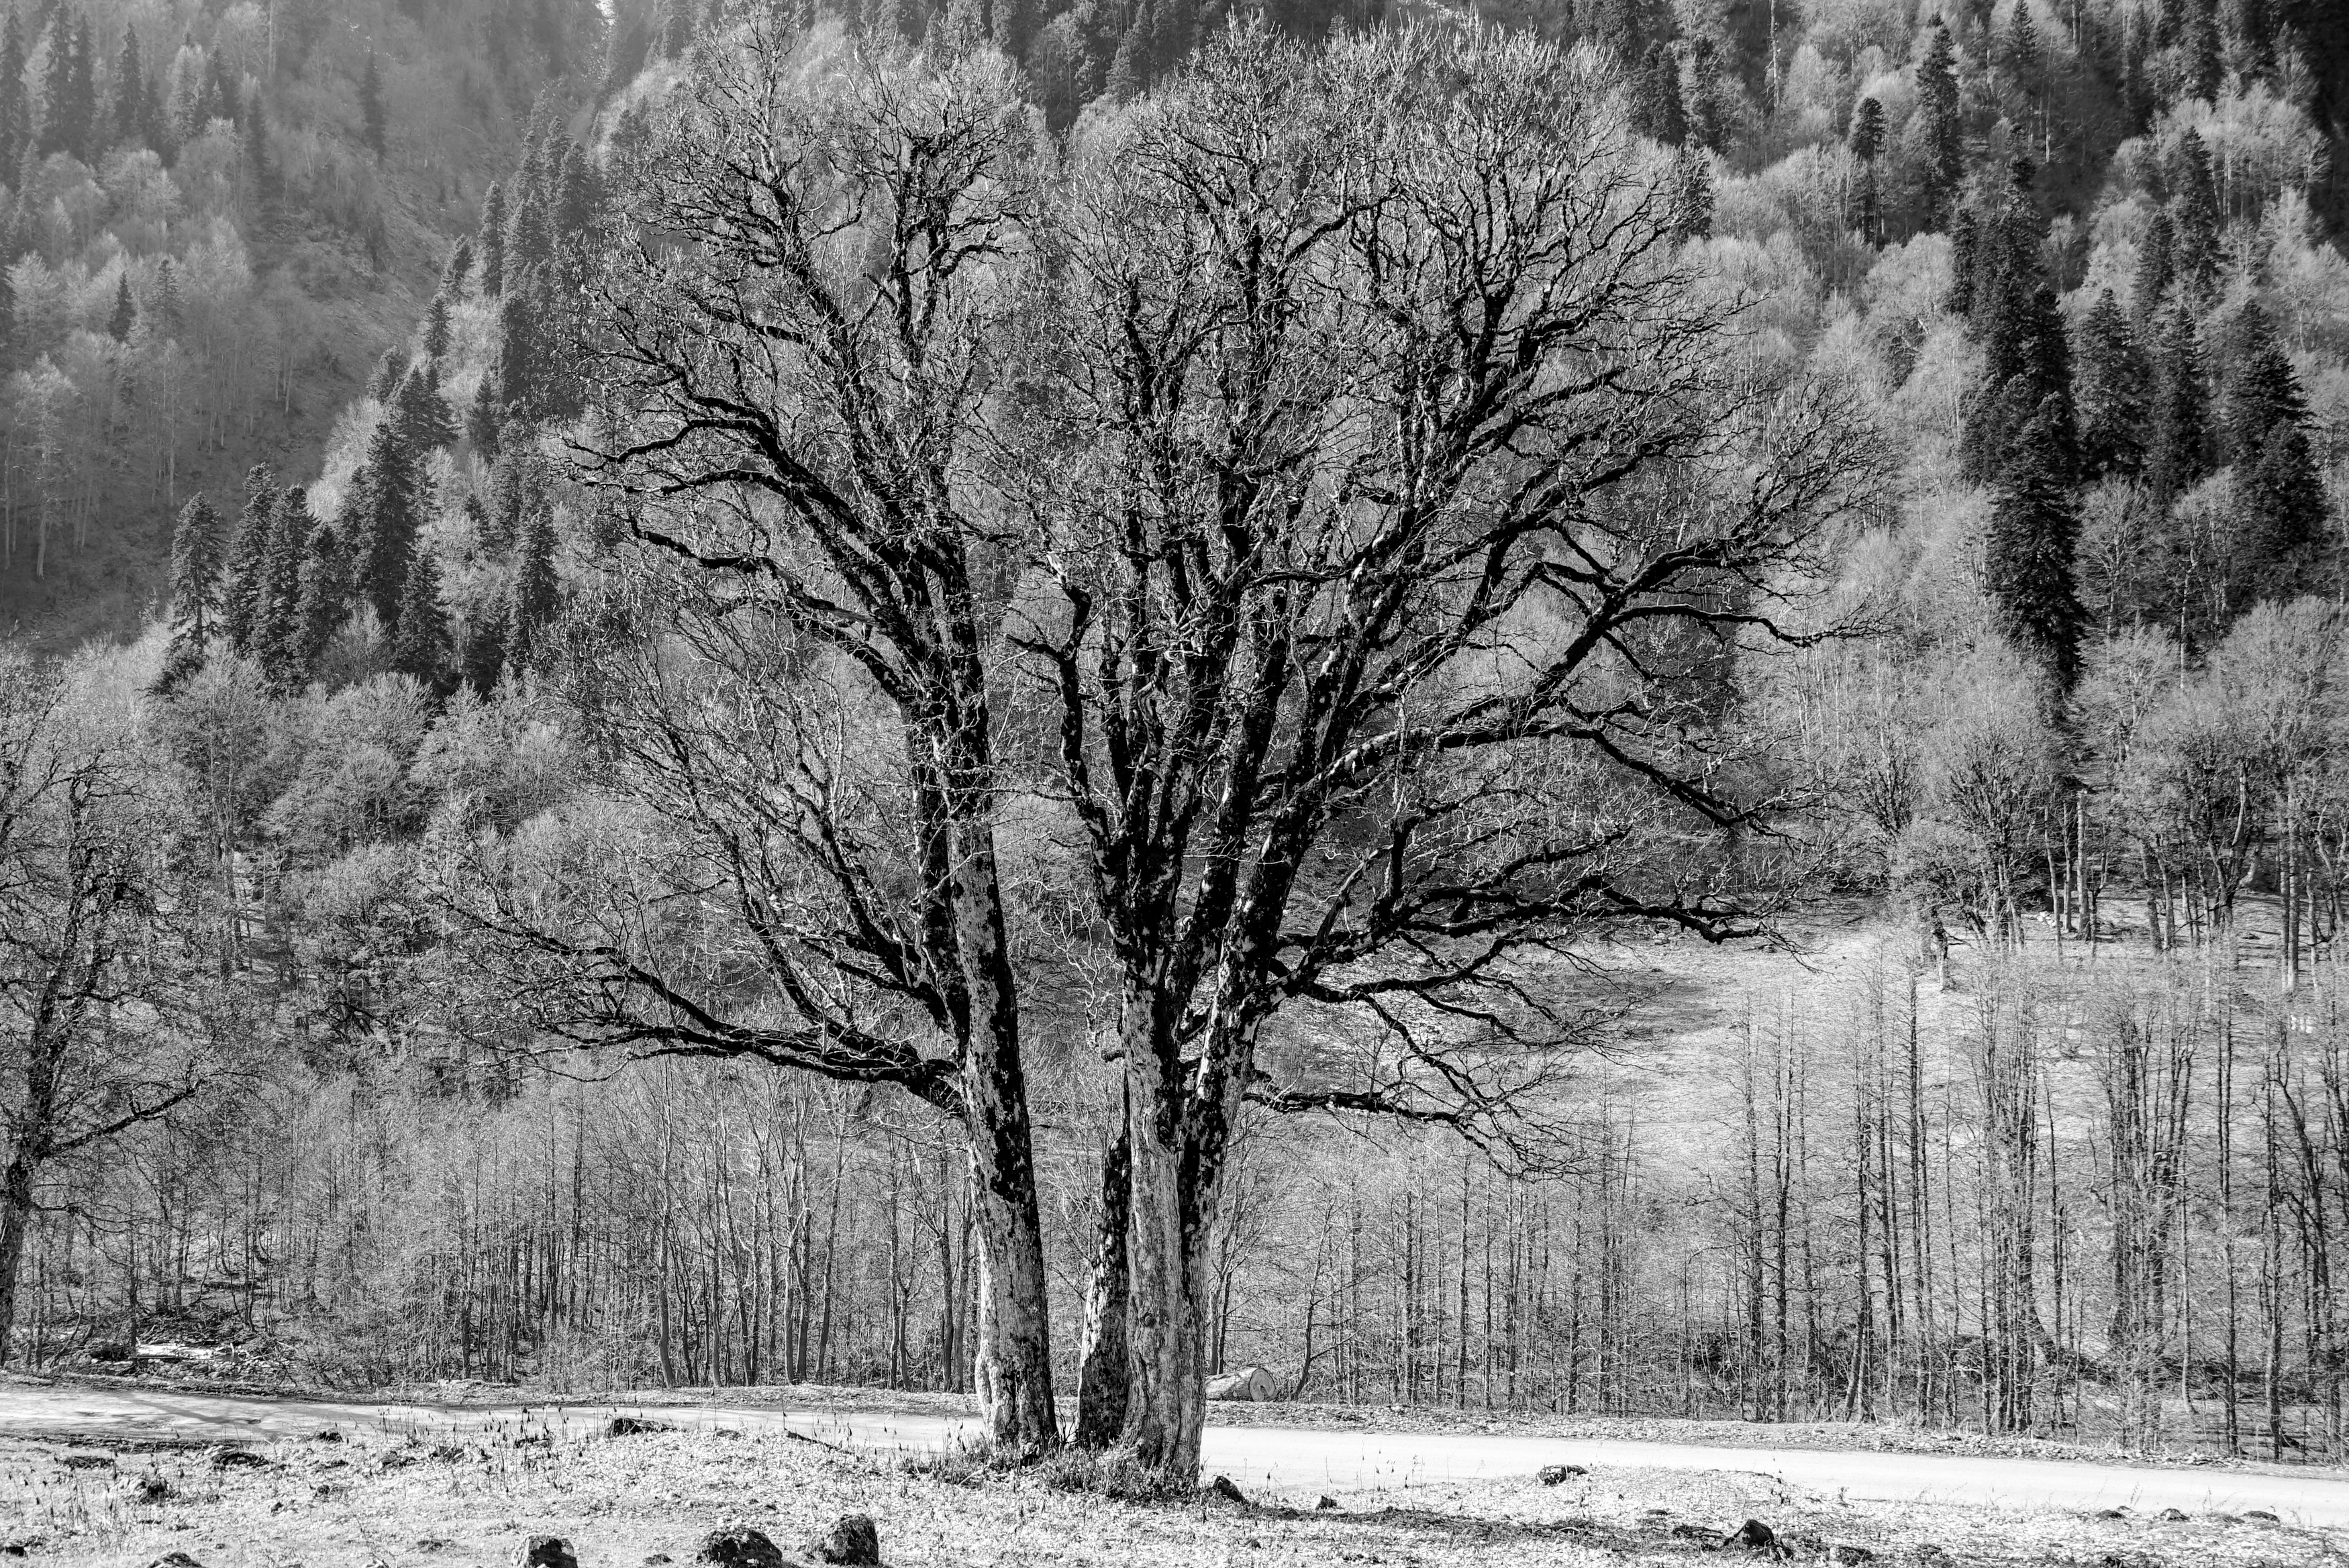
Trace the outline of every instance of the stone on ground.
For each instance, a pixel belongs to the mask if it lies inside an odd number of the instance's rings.
[[[790,1568],[787,1560],[769,1538],[758,1530],[745,1526],[731,1526],[714,1532],[706,1538],[695,1561],[719,1568]]]
[[[531,1538],[523,1551],[520,1568],[579,1568],[576,1557],[569,1542],[563,1538],[550,1535],[539,1535]]]

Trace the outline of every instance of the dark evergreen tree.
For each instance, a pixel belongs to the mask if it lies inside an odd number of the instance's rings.
[[[215,638],[222,634],[226,549],[221,519],[205,496],[200,492],[182,507],[174,530],[171,589],[171,633],[162,685],[166,691],[175,688],[202,665]]]
[[[554,565],[554,538],[551,514],[542,504],[529,511],[517,542],[504,644],[508,661],[517,668],[530,667],[542,655],[548,632],[559,612],[559,585]]]
[[[1730,130],[1726,82],[1718,44],[1713,37],[1700,34],[1687,40],[1688,79],[1683,102],[1690,142],[1704,150],[1715,153],[1726,151]]]
[[[405,572],[391,647],[392,668],[437,689],[448,677],[450,656],[446,612],[440,601],[439,572],[429,552],[416,552]]]
[[[501,185],[492,181],[484,195],[476,252],[480,262],[480,292],[484,298],[494,299],[504,291],[504,235],[507,220],[505,201]]]
[[[2175,276],[2174,226],[2167,211],[2157,207],[2149,221],[2145,237],[2140,245],[2133,290],[2133,304],[2139,322],[2150,325],[2165,308]]]
[[[408,368],[406,356],[396,346],[385,351],[377,363],[365,389],[367,397],[388,407]]]
[[[347,549],[333,524],[322,521],[313,527],[301,572],[297,618],[300,640],[295,659],[305,679],[316,674],[325,653],[350,613],[354,593],[352,568]]]
[[[74,101],[75,77],[71,23],[61,15],[51,22],[47,31],[47,45],[42,73],[41,114],[37,152],[43,157],[75,152],[78,107]]]
[[[114,95],[110,133],[112,144],[123,146],[147,146],[156,118],[151,88],[147,77],[136,25],[127,25],[114,69],[113,83]]]
[[[417,536],[429,504],[428,484],[417,455],[402,444],[398,420],[388,415],[378,420],[363,461],[353,477],[342,516],[343,532],[353,543],[357,592],[372,604],[385,627],[396,626]]]
[[[533,279],[551,271],[556,250],[547,203],[528,186],[521,186],[511,203],[503,254],[506,294],[531,286]]]
[[[440,279],[440,293],[449,300],[462,298],[472,268],[473,250],[470,238],[460,236],[453,245]]]
[[[455,657],[461,678],[479,695],[485,698],[494,693],[507,661],[503,640],[506,614],[475,615],[464,625]]]
[[[582,147],[566,140],[564,144],[553,211],[556,243],[567,253],[573,253],[595,222],[602,201],[601,180]]]
[[[283,691],[297,690],[307,679],[311,666],[303,657],[305,639],[301,611],[301,577],[316,521],[308,510],[305,490],[295,486],[280,493],[273,520],[272,538],[262,593],[257,595],[254,639],[256,654],[274,686]]]
[[[2282,599],[2320,590],[2320,567],[2327,547],[2327,503],[2323,483],[2305,432],[2297,423],[2283,422],[2271,428],[2255,459],[2239,466],[2236,494],[2242,531],[2238,579],[2252,598]]]
[[[230,549],[222,593],[222,631],[229,645],[238,653],[250,655],[257,651],[254,634],[262,616],[278,492],[275,473],[267,464],[256,464],[249,470],[245,483],[245,502]]]
[[[24,80],[28,61],[25,37],[15,10],[11,9],[0,22],[0,178],[14,181],[34,143],[34,123],[31,103]],[[2,264],[12,258],[0,258]]]
[[[2216,102],[2224,80],[2220,32],[2218,23],[2215,0],[2187,0],[2184,34],[2180,41],[2183,86],[2189,96],[2205,102]]]
[[[1950,315],[1971,321],[1975,312],[1978,275],[1981,265],[1981,238],[1978,219],[1971,204],[1960,208],[1951,223],[1951,290],[1943,306]]]
[[[2208,475],[2208,395],[2202,349],[2195,321],[2189,313],[2180,309],[2171,311],[2163,325],[2156,366],[2155,397],[2146,463],[2146,473],[2155,516],[2165,514],[2176,499]]]
[[[1954,43],[1945,25],[1937,17],[1930,33],[1925,55],[1917,69],[1918,113],[1921,119],[1924,164],[1922,182],[1926,227],[1945,230],[1954,219],[1964,170],[1963,139]]]
[[[117,344],[128,343],[138,319],[138,309],[126,272],[119,280],[115,304],[109,323],[109,334]]]
[[[2180,139],[2170,174],[2172,220],[2175,229],[2177,280],[2184,296],[2197,311],[2205,308],[2216,294],[2220,269],[2221,233],[2214,179],[2207,150],[2199,134],[2189,128]]]
[[[1639,64],[1630,80],[1630,102],[1635,129],[1667,146],[1677,146],[1686,139],[1687,129],[1677,59],[1669,46],[1661,41],[1649,45],[1644,60]]]
[[[87,15],[76,15],[71,26],[71,77],[68,104],[70,118],[67,131],[67,150],[86,164],[94,165],[99,160],[100,114],[95,71],[97,51]]]
[[[174,263],[167,257],[160,264],[152,309],[152,325],[157,334],[166,339],[176,339],[184,328],[184,313],[178,284]]]
[[[2153,381],[2151,364],[2111,290],[2105,290],[2083,323],[2075,356],[2075,401],[2080,430],[2082,459],[2091,474],[2137,473],[2143,460]]]
[[[0,260],[0,377],[5,377],[16,366],[15,342],[16,330],[16,298],[13,284],[5,260]]]
[[[422,325],[419,341],[423,353],[429,360],[437,362],[446,355],[450,342],[450,303],[446,292],[437,292],[429,303]]]
[[[265,209],[276,201],[280,193],[277,171],[270,149],[270,138],[265,104],[258,88],[250,97],[240,122],[240,148],[249,191],[256,204]]]
[[[2228,367],[2221,428],[2224,459],[2242,468],[2257,461],[2267,449],[2270,433],[2282,424],[2303,428],[2310,415],[2295,369],[2281,349],[2265,310],[2253,298],[2238,313],[2222,363]]]
[[[2043,659],[2061,687],[2067,688],[2077,673],[2079,634],[2085,618],[2074,583],[2079,519],[2072,485],[2068,413],[2052,397],[2023,427],[1996,486],[1985,548],[1985,586],[2002,632],[2012,643]]]
[[[1884,239],[1878,160],[1884,148],[1885,120],[1881,104],[1873,97],[1863,98],[1855,109],[1848,141],[1849,149],[1858,166],[1855,180],[1853,222],[1865,242],[1880,245]]]
[[[485,396],[493,385],[495,400],[501,408],[501,422],[515,419],[535,421],[544,414],[547,401],[540,354],[539,323],[530,293],[511,288],[500,304],[498,341],[494,358],[483,385]]]
[[[427,359],[410,369],[403,377],[393,397],[389,416],[398,426],[398,438],[403,448],[420,460],[433,450],[454,443],[458,436],[457,425],[438,387],[432,362]]]
[[[363,141],[379,161],[388,154],[388,122],[380,70],[377,57],[371,49],[366,56],[359,89]]]

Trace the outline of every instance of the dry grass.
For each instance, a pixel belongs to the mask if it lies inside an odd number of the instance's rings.
[[[289,1440],[237,1450],[253,1458],[222,1470],[217,1449],[104,1450],[0,1441],[0,1549],[18,1546],[34,1563],[135,1568],[175,1551],[209,1568],[511,1565],[534,1533],[568,1537],[585,1568],[691,1561],[701,1537],[725,1523],[750,1523],[789,1549],[853,1511],[878,1521],[885,1561],[907,1566],[997,1564],[1247,1564],[1584,1565],[1761,1560],[1733,1549],[1712,1557],[1706,1535],[1758,1517],[1799,1543],[1796,1561],[1828,1561],[1828,1545],[1862,1546],[1880,1563],[2002,1563],[2150,1568],[2156,1564],[2302,1565],[2339,1557],[2321,1534],[2258,1522],[2020,1516],[1982,1510],[1856,1505],[1805,1493],[1763,1476],[1606,1470],[1547,1489],[1532,1480],[1352,1491],[1324,1511],[1314,1496],[1263,1497],[1247,1508],[1198,1499],[1151,1504],[1103,1494],[1066,1465],[1007,1475],[968,1465],[917,1472],[885,1457],[841,1453],[775,1434],[668,1433],[617,1439],[562,1438],[537,1422],[489,1421],[426,1438],[354,1432],[338,1443]]]

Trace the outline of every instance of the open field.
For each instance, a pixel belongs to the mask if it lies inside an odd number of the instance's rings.
[[[1208,1432],[1206,1472],[1231,1476],[1252,1502],[1143,1506],[1061,1489],[1048,1477],[960,1480],[917,1473],[968,1431],[949,1401],[919,1398],[860,1411],[808,1389],[788,1408],[734,1390],[719,1398],[651,1396],[625,1407],[671,1430],[611,1437],[612,1404],[500,1407],[242,1398],[151,1388],[92,1388],[17,1380],[0,1388],[0,1544],[39,1563],[140,1565],[178,1550],[205,1567],[512,1563],[533,1534],[564,1535],[591,1565],[688,1561],[710,1529],[748,1522],[787,1546],[853,1511],[879,1520],[888,1563],[1671,1563],[1760,1519],[1801,1558],[2066,1565],[2137,1568],[2169,1563],[2295,1564],[2335,1560],[2349,1517],[2349,1478],[2333,1472],[1724,1446],[1710,1426],[1646,1423],[1650,1439],[1530,1430],[1412,1432],[1220,1424]],[[1546,1487],[1536,1472],[1557,1464],[1580,1472]]]

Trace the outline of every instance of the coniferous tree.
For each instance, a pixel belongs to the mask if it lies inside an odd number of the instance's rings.
[[[1730,127],[1726,97],[1727,89],[1718,43],[1711,36],[1700,34],[1687,41],[1688,82],[1683,98],[1689,141],[1705,150],[1717,153],[1726,151]]]
[[[184,328],[184,314],[178,285],[175,264],[169,257],[161,262],[159,270],[151,315],[153,327],[160,335],[167,339],[175,339]]]
[[[0,22],[0,178],[14,181],[34,143],[32,108],[24,82],[27,61],[27,50],[22,28],[13,7]],[[2,263],[12,258],[0,258]]]
[[[2151,365],[2111,290],[2105,290],[2083,324],[2075,358],[2075,403],[2079,425],[2083,464],[2091,474],[2136,473],[2142,465],[2152,383]]]
[[[151,91],[148,79],[135,22],[127,25],[115,67],[111,141],[119,146],[147,146],[154,119]]]
[[[37,150],[42,158],[75,151],[76,107],[73,101],[75,77],[70,23],[60,15],[49,24],[47,46],[42,72],[41,117]]]
[[[2208,152],[2199,134],[2189,128],[2179,139],[2169,181],[2173,193],[2172,220],[2175,230],[2175,270],[2181,294],[2196,310],[2204,309],[2216,293],[2220,267],[2221,233],[2214,179]]]
[[[299,639],[295,661],[305,679],[316,673],[331,639],[350,614],[354,589],[348,552],[333,523],[322,521],[313,526],[301,571],[297,617]]]
[[[455,422],[437,385],[432,361],[427,359],[407,371],[392,398],[389,417],[398,423],[400,445],[419,461],[438,448],[453,444],[459,435]]]
[[[2236,495],[2241,519],[2240,581],[2252,598],[2284,599],[2320,590],[2319,569],[2326,541],[2327,506],[2325,490],[2305,432],[2296,422],[2283,422],[2271,427],[2256,459],[2239,467]]]
[[[203,664],[214,638],[222,634],[225,559],[225,546],[221,518],[201,491],[181,507],[174,531],[171,585],[171,639],[166,656],[163,689],[174,689]]]
[[[1977,215],[1971,205],[1960,207],[1951,224],[1951,290],[1943,306],[1951,315],[1971,322],[1976,311],[1976,291],[1981,263],[1981,234]]]
[[[365,389],[367,397],[388,407],[408,368],[406,356],[397,346],[386,350],[376,364]]]
[[[2236,318],[2227,356],[2226,396],[2220,427],[2225,459],[2242,467],[2255,463],[2267,449],[2269,434],[2279,426],[2304,427],[2310,413],[2297,374],[2278,343],[2265,309],[2254,299],[2247,302]]]
[[[305,490],[295,486],[280,493],[273,519],[272,538],[262,593],[257,595],[254,640],[255,653],[273,685],[282,691],[296,690],[306,679],[311,666],[302,657],[305,639],[301,613],[302,574],[316,521],[308,508]]]
[[[271,152],[265,103],[258,88],[248,98],[244,113],[240,121],[240,147],[249,187],[257,205],[266,208],[276,200],[279,193],[277,172]]]
[[[388,121],[380,70],[377,56],[371,49],[366,56],[359,89],[363,140],[379,161],[388,154]]]
[[[1630,104],[1634,125],[1642,133],[1669,147],[1681,145],[1687,138],[1687,121],[1682,99],[1679,64],[1669,46],[1661,41],[1649,44],[1644,59],[1639,63],[1631,81]]]
[[[71,66],[66,150],[86,164],[95,165],[98,161],[99,108],[95,71],[97,51],[87,15],[76,15],[71,27]]]
[[[446,355],[450,345],[451,333],[450,299],[446,292],[436,292],[428,304],[420,334],[420,346],[428,360],[437,362]]]
[[[472,269],[473,253],[471,238],[460,235],[452,247],[441,276],[439,293],[447,299],[453,300],[462,297]]]
[[[1885,122],[1881,103],[1873,97],[1863,98],[1855,109],[1848,141],[1849,150],[1859,167],[1855,180],[1854,222],[1865,242],[1880,246],[1884,238],[1878,160],[1884,146]]]
[[[520,185],[511,203],[503,252],[504,290],[508,294],[533,285],[534,280],[552,267],[554,256],[554,243],[547,201],[528,185]]]
[[[1937,17],[1930,33],[1925,55],[1917,69],[1918,110],[1921,122],[1924,162],[1923,183],[1926,227],[1945,230],[1954,219],[1963,171],[1963,142],[1954,43],[1944,23]]]
[[[15,343],[16,325],[15,289],[5,260],[0,260],[0,377],[4,377],[15,367]]]
[[[245,500],[229,552],[222,595],[222,631],[229,645],[241,655],[256,652],[254,632],[262,615],[269,555],[273,540],[278,489],[274,470],[265,463],[253,466],[245,480]]]
[[[450,656],[446,612],[440,601],[438,568],[429,552],[415,553],[405,573],[391,649],[392,668],[437,689],[447,678]]]
[[[537,312],[528,292],[511,288],[500,304],[498,342],[493,360],[482,385],[484,396],[493,396],[499,408],[499,423],[518,419],[533,422],[543,415],[546,401],[543,381]]]
[[[2074,572],[2079,521],[2072,482],[2068,415],[2052,397],[2023,426],[1996,485],[1985,550],[1985,587],[1998,615],[2001,630],[2011,641],[2046,662],[2060,687],[2068,687],[2078,670],[2078,637],[2085,618],[2076,594]]]
[[[353,478],[342,516],[343,531],[354,550],[355,590],[373,605],[385,626],[396,626],[416,538],[428,506],[427,483],[418,456],[401,442],[399,421],[388,414],[378,420],[364,459]]]
[[[2140,245],[2133,289],[2133,305],[2138,320],[2149,326],[2163,310],[2175,276],[2175,232],[2171,218],[2165,209],[2157,208],[2149,220],[2145,238]]]
[[[2163,515],[2177,498],[2208,475],[2208,397],[2204,362],[2199,331],[2191,315],[2183,309],[2173,309],[2163,325],[2156,366],[2155,397],[2145,466],[2154,515]]]
[[[2186,90],[2190,97],[2209,103],[2216,100],[2223,82],[2223,63],[2215,0],[2186,0],[2186,17],[2180,45]]]
[[[543,505],[532,508],[518,536],[504,643],[507,660],[517,668],[530,667],[543,649],[546,634],[559,612],[559,586],[554,564],[554,541],[551,513]]]
[[[480,263],[480,292],[485,299],[496,299],[504,290],[504,234],[507,220],[505,202],[502,186],[493,181],[484,194],[476,251]]]
[[[138,318],[138,310],[126,272],[119,282],[116,301],[109,321],[109,334],[117,344],[128,343]]]

